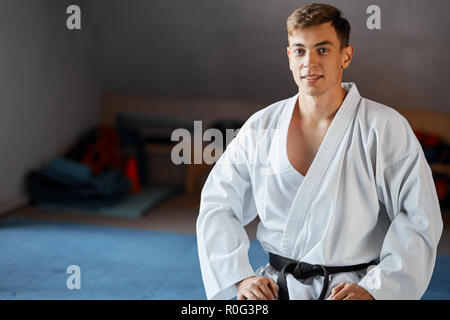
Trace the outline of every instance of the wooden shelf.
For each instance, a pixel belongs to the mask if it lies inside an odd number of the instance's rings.
[[[185,190],[187,195],[191,196],[195,196],[199,192],[199,188],[200,180],[202,180],[207,173],[211,170],[212,166],[204,163],[199,164],[186,164],[186,174],[185,178],[184,183]],[[145,152],[150,155],[170,155],[172,151],[173,145],[162,144],[152,143],[148,143],[145,147]],[[192,155],[195,150],[191,150]]]

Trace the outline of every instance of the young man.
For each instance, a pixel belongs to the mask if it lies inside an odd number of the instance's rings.
[[[427,287],[434,267],[437,246],[442,230],[442,219],[431,172],[420,146],[407,121],[393,109],[361,97],[354,83],[341,83],[343,70],[350,65],[354,48],[348,44],[350,29],[348,21],[341,17],[338,9],[328,5],[312,4],[296,10],[287,20],[289,46],[287,50],[290,68],[299,90],[295,96],[266,107],[249,118],[211,171],[202,191],[197,230],[199,256],[206,293],[209,299],[228,299],[236,296],[242,299],[420,299]],[[248,261],[249,239],[243,227],[257,217],[261,218],[256,237],[269,255],[269,264],[254,271]]]

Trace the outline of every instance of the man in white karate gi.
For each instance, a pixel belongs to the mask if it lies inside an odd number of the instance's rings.
[[[294,299],[420,299],[428,286],[435,263],[437,246],[443,227],[439,205],[430,169],[419,143],[406,120],[394,109],[361,97],[354,83],[342,83],[343,70],[350,65],[354,49],[349,43],[350,26],[337,9],[328,5],[312,4],[296,10],[287,20],[289,65],[298,88],[297,95],[273,104],[257,112],[248,119],[214,166],[202,190],[200,210],[197,222],[198,249],[202,275],[208,299]],[[248,257],[249,240],[244,227],[258,216],[260,220],[257,231],[257,238],[269,256],[269,264],[254,271]]]

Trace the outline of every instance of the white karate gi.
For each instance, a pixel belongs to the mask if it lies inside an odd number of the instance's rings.
[[[286,151],[287,132],[298,95],[273,104],[257,112],[249,118],[213,168],[202,190],[200,210],[197,222],[198,251],[204,285],[208,299],[229,299],[237,295],[237,281],[257,274],[271,277],[276,281],[278,272],[268,265],[254,271],[249,263],[248,253],[249,239],[243,227],[259,216],[260,220],[257,231],[257,237],[265,251],[312,264],[331,266],[345,266],[366,263],[376,259],[380,263],[361,271],[340,273],[331,276],[326,298],[333,287],[341,282],[350,282],[360,284],[376,299],[420,299],[429,284],[435,263],[437,246],[443,227],[441,214],[432,175],[420,145],[407,121],[393,109],[361,97],[354,83],[342,83],[348,93],[336,114],[305,177],[293,168],[288,159]],[[317,299],[323,285],[323,277],[319,276],[304,280],[298,280],[288,273],[287,282],[290,299]]]

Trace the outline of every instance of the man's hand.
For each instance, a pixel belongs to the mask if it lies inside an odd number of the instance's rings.
[[[357,284],[351,283],[341,283],[333,288],[330,296],[328,300],[374,300],[373,296],[365,289]]]
[[[267,277],[259,276],[253,276],[243,280],[239,282],[237,286],[238,290],[237,297],[238,300],[273,300],[277,299],[279,287],[278,286],[273,279]]]

